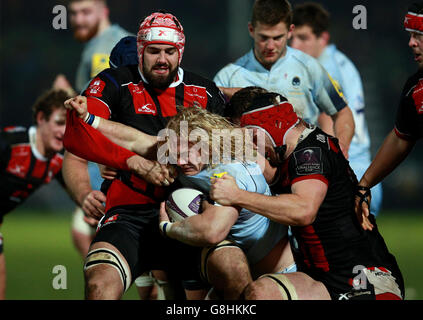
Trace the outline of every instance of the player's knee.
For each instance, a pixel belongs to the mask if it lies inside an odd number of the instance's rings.
[[[252,282],[246,286],[243,292],[243,298],[246,300],[260,300],[267,299],[266,294],[266,287],[263,279],[259,279],[253,282]]]
[[[131,281],[131,275],[129,269],[124,261],[114,252],[108,249],[103,248],[90,251],[86,259],[84,267],[86,299],[98,299],[105,298],[109,299],[118,298],[129,288]]]

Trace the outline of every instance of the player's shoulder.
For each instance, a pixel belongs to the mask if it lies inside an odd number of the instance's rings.
[[[1,129],[0,130],[0,136],[10,145],[22,143],[29,143],[28,129],[27,127],[19,126],[8,126]]]
[[[184,85],[194,85],[203,87],[207,88],[207,89],[216,87],[215,83],[212,80],[205,77],[197,73],[187,70],[184,69],[183,81]]]
[[[410,76],[406,81],[404,87],[404,93],[406,96],[410,95],[414,93],[416,89],[421,88],[423,85],[423,70],[418,70],[418,71]]]
[[[286,56],[287,60],[291,63],[295,63],[303,66],[306,68],[312,66],[312,67],[316,66],[320,65],[319,64],[318,60],[311,56],[305,53],[300,50],[287,46],[287,51]]]
[[[131,82],[139,82],[141,79],[138,69],[138,65],[126,65],[128,66],[123,66],[116,68],[108,68],[99,73],[96,78],[99,78],[106,81],[109,81],[119,88],[123,84]]]

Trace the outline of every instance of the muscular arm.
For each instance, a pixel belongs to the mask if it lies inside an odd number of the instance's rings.
[[[68,191],[74,200],[83,210],[88,216],[95,218],[100,218],[104,213],[104,207],[103,202],[106,202],[106,197],[100,190],[92,190],[88,171],[87,160],[78,157],[69,152],[65,152],[62,170],[63,177]]]
[[[108,120],[97,116],[95,121],[97,130],[114,143],[124,148],[143,156],[149,155],[153,152],[157,142],[157,137],[146,134],[138,130],[120,123]],[[87,98],[83,96],[77,96],[76,98],[67,100],[65,103],[67,109],[75,110],[79,118],[84,119],[89,115]]]
[[[415,141],[402,139],[396,135],[395,131],[393,129],[385,139],[381,147],[378,151],[374,159],[360,181],[359,185],[363,186],[372,187],[383,180],[388,175],[405,159],[415,145]]]
[[[215,180],[212,184],[210,195],[212,199],[222,204],[242,207],[254,212],[262,215],[274,221],[285,225],[300,226],[310,225],[314,220],[318,210],[325,197],[327,190],[327,185],[320,180],[312,179],[305,180],[294,183],[291,188],[293,194],[283,194],[276,196],[270,196],[246,191],[238,188],[233,178],[227,175]]]
[[[348,159],[348,152],[352,139],[354,135],[355,125],[351,109],[347,106],[342,109],[337,113],[332,116],[332,119],[334,123],[334,131],[335,135],[338,139],[342,150],[345,157]]]
[[[218,244],[226,238],[231,228],[236,221],[239,215],[239,212],[236,208],[227,206],[215,206],[204,202],[205,208],[201,214],[195,215],[178,222],[172,223],[171,228],[166,233],[167,236],[193,246],[210,246]],[[164,201],[161,205],[160,214],[160,221],[168,221],[169,219],[166,212]]]

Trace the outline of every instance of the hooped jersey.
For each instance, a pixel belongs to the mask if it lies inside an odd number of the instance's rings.
[[[253,264],[257,263],[268,254],[281,239],[287,235],[288,227],[281,224],[274,222],[263,216],[242,208],[237,221],[232,227],[227,238],[236,242],[245,252],[249,262]],[[208,196],[211,185],[211,180],[215,175],[228,174],[234,177],[239,188],[246,191],[259,193],[270,196],[271,194],[270,189],[263,175],[259,166],[255,163],[248,163],[232,162],[234,163],[221,164],[213,168],[206,168],[197,174],[192,176],[180,175],[178,178],[183,186],[198,189]]]
[[[416,140],[423,137],[423,71],[420,70],[409,78],[406,83],[402,92],[401,97],[400,104],[398,108],[395,124],[395,133],[401,138],[408,140]]]
[[[316,127],[305,139],[298,144],[281,169],[278,183],[271,190],[276,193],[290,193],[292,184],[309,179],[317,179],[328,185],[327,193],[312,224],[307,226],[296,226],[292,227],[293,234],[298,242],[299,249],[295,256],[298,269],[312,276],[315,280],[322,281],[329,290],[339,294],[353,291],[353,280],[360,274],[359,265],[368,268],[385,268],[402,284],[402,276],[395,259],[389,252],[382,237],[379,232],[374,217],[370,215],[372,222],[376,227],[371,231],[364,231],[359,224],[354,211],[355,189],[357,182],[355,175],[341,152],[337,139],[326,134]],[[396,289],[395,293],[401,296],[400,292]]]
[[[63,179],[61,175],[61,170],[63,159],[63,155],[58,153],[53,158],[45,158],[38,152],[35,146],[36,132],[36,127],[32,127],[28,129],[21,127],[9,127],[0,131],[0,224],[3,215],[9,212],[24,201],[38,188],[42,185],[50,182],[54,177],[58,178],[59,182],[64,185]]]
[[[179,69],[178,74],[178,80],[165,89],[157,89],[150,86],[143,78],[136,64],[113,69],[106,69],[93,79],[84,93],[88,100],[88,109],[90,113],[127,125],[151,135],[157,135],[161,129],[165,128],[169,119],[177,113],[177,106],[189,106],[196,105],[218,114],[223,114],[224,108],[224,102],[223,95],[213,82],[195,74]],[[164,188],[154,186],[128,171],[120,170],[118,177],[111,185],[107,194],[106,210],[117,207],[143,205],[147,207],[156,206],[165,196]],[[103,147],[107,148],[112,145],[111,141],[101,135],[85,137],[81,137],[81,130],[72,133],[74,125],[79,125],[78,120],[71,119],[67,123],[67,129],[65,135],[65,148],[70,139],[72,140],[76,149],[70,151],[91,161],[108,165],[110,161],[119,156],[120,150],[127,151],[127,150],[116,146],[117,152],[113,155],[101,151]],[[77,153],[82,149],[86,152],[83,156]],[[125,169],[123,165],[119,167],[110,164],[111,167]],[[81,138],[85,144],[77,143]],[[85,125],[87,132],[92,130]]]

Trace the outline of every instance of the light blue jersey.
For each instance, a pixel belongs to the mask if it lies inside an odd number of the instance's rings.
[[[239,217],[237,221],[232,227],[227,239],[235,241],[245,252],[248,260],[251,264],[255,264],[265,257],[283,237],[287,236],[287,226],[282,225],[274,222],[265,217],[245,209],[241,209]],[[179,178],[184,187],[189,187],[197,189],[208,195],[210,190],[211,182],[211,178],[216,174],[226,172],[236,179],[237,184],[240,189],[267,195],[271,195],[270,189],[258,165],[254,163],[245,164],[241,163],[231,163],[229,164],[221,164],[214,168],[205,169],[196,175],[190,176],[180,175]]]
[[[278,93],[286,97],[292,104],[297,114],[307,122],[317,125],[318,116],[322,112],[332,115],[346,106],[345,102],[337,88],[331,80],[324,68],[320,65],[316,59],[298,50],[288,47],[284,57],[282,57],[268,70],[261,65],[255,57],[253,49],[234,63],[231,63],[218,72],[214,79],[215,83],[219,86],[228,87],[237,87],[258,86],[264,88],[269,91]]]
[[[360,74],[352,62],[343,53],[338,50],[335,45],[331,44],[325,48],[318,60],[324,67],[334,80],[338,83],[342,90],[349,107],[352,111],[355,123],[355,133],[352,140],[349,151],[349,159],[350,165],[356,174],[359,181],[371,163],[370,144],[370,139],[365,117],[365,108],[363,88]],[[376,215],[379,212],[382,200],[382,186],[379,184],[372,189],[371,212]]]

